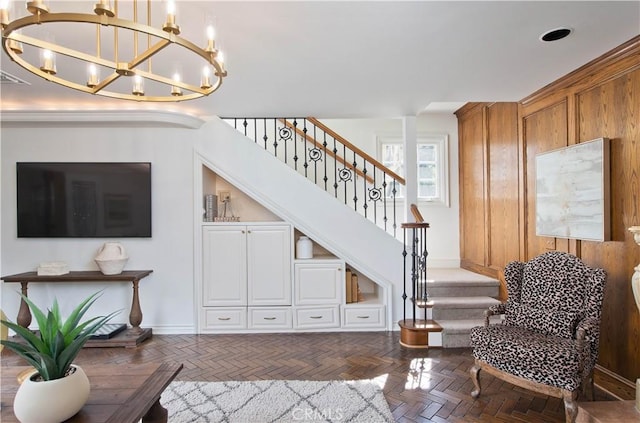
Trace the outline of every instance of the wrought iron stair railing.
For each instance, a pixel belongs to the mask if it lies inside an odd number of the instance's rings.
[[[403,178],[329,128],[317,119],[311,117],[285,118],[227,118],[222,119],[289,166],[321,188],[396,238],[398,227],[397,220],[398,212],[397,208],[401,206],[398,202],[399,187],[406,184]]]

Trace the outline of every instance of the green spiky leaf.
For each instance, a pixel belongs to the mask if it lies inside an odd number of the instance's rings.
[[[54,299],[51,309],[47,310],[46,314],[31,301],[27,296],[21,295],[25,302],[29,307],[38,325],[38,333],[34,334],[30,330],[10,321],[0,320],[0,323],[14,331],[25,342],[16,342],[8,340],[1,340],[0,343],[20,356],[33,366],[44,380],[54,380],[64,377],[72,363],[86,342],[90,339],[93,334],[121,311],[116,311],[104,316],[94,317],[82,323],[79,322],[103,291],[98,291],[87,298],[75,307],[67,319],[63,321],[57,300]]]

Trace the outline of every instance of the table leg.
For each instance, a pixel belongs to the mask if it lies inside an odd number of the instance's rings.
[[[16,320],[17,324],[23,327],[28,328],[32,320],[32,316],[29,307],[22,297],[21,301],[18,314]],[[21,291],[23,296],[27,297],[27,290],[28,282],[24,281],[19,283],[21,283]]]
[[[142,423],[167,423],[168,419],[168,412],[160,403],[159,398],[151,407],[142,419]]]
[[[132,327],[131,331],[134,333],[141,333],[143,329],[139,328],[142,321],[142,313],[139,301],[138,286],[139,280],[132,280],[133,286],[133,297],[131,309],[129,317],[130,323]]]

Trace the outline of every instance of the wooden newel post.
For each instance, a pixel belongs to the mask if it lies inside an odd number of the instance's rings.
[[[22,297],[21,299],[19,310],[16,321],[18,325],[23,327],[28,328],[32,320],[32,316],[29,307]],[[28,282],[24,280],[21,284],[21,291],[22,295],[27,296],[27,292]]]

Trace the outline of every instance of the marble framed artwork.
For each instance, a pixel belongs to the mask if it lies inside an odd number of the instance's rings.
[[[599,138],[556,150],[536,154],[536,235],[540,236],[595,241],[610,241],[610,187],[609,138]]]

